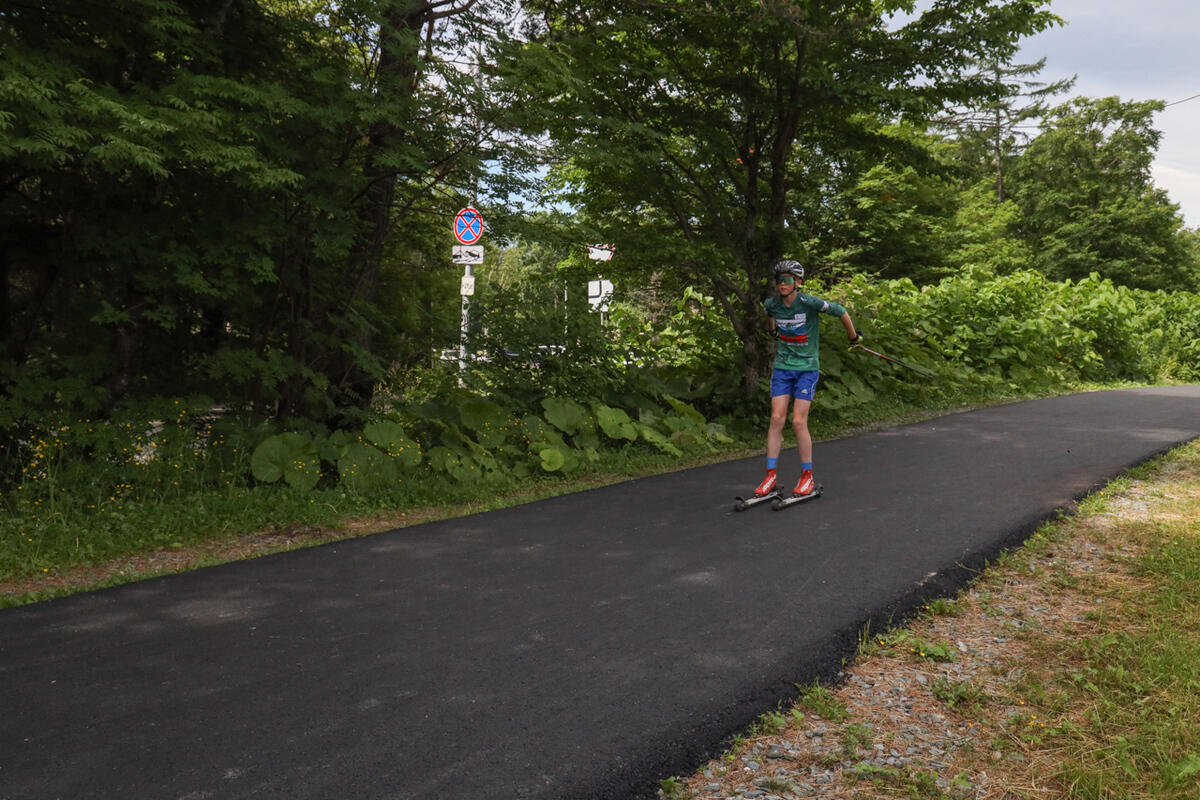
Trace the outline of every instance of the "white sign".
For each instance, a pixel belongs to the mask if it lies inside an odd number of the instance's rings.
[[[597,280],[588,281],[588,301],[592,308],[599,308],[602,310],[607,310],[608,302],[612,295],[614,287],[611,281],[602,278]]]
[[[475,275],[464,275],[461,280],[460,291],[460,295],[466,297],[474,296],[475,290]]]
[[[484,247],[481,245],[455,245],[452,249],[452,262],[459,265],[475,265],[484,263]]]
[[[611,260],[614,254],[614,247],[611,245],[587,245],[588,254],[589,260],[606,261]]]

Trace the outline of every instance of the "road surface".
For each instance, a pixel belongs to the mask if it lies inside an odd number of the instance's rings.
[[[1088,393],[969,412],[816,445],[816,473],[826,495],[777,514],[765,506],[735,514],[731,502],[761,478],[762,458],[743,459],[634,481],[523,505],[0,612],[0,799],[107,798],[437,798],[623,798],[653,795],[659,778],[690,772],[757,716],[796,692],[793,684],[835,674],[867,622],[877,630],[931,596],[955,590],[978,567],[1120,471],[1200,434],[1200,385]],[[797,479],[793,452],[780,462],[784,480]]]

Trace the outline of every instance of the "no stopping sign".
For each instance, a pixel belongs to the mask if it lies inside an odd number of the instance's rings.
[[[480,214],[475,208],[467,207],[460,210],[456,215],[454,221],[454,235],[459,242],[465,245],[474,245],[482,238],[483,228],[483,222]]]

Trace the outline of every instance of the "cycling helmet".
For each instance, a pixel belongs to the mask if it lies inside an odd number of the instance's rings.
[[[794,260],[782,259],[775,263],[773,270],[776,280],[782,275],[789,274],[794,276],[798,282],[804,279],[804,268],[800,263]]]

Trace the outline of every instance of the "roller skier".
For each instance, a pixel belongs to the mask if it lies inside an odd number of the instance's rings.
[[[735,509],[740,510],[771,500],[775,510],[820,496],[822,488],[813,478],[813,448],[808,426],[808,417],[819,375],[819,316],[824,313],[839,318],[852,344],[860,344],[863,340],[862,333],[855,328],[848,312],[841,305],[802,293],[799,286],[804,274],[804,268],[797,261],[785,259],[776,263],[773,269],[777,291],[762,304],[770,318],[771,333],[778,341],[771,382],[771,417],[767,437],[766,475],[748,499],[737,498]],[[777,466],[782,444],[782,432],[790,405],[801,465],[801,475],[790,496],[785,497],[778,484]]]

